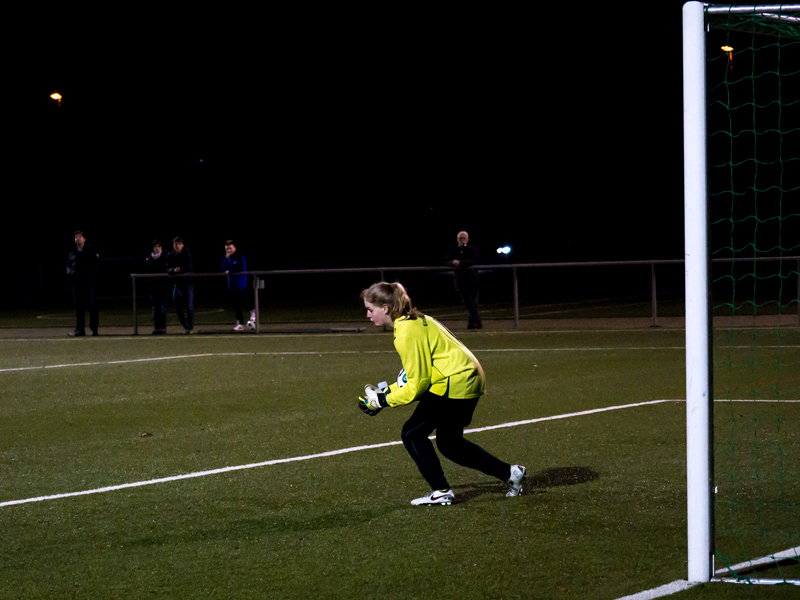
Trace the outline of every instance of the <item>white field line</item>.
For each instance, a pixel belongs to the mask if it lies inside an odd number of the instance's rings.
[[[68,493],[56,494],[24,499],[0,502],[0,507],[86,495],[102,493],[193,478],[262,467],[292,462],[304,461],[360,451],[400,445],[402,441],[389,442],[352,447],[320,453],[227,467],[149,480]],[[482,432],[494,429],[513,427],[552,420],[561,419],[635,407],[671,402],[680,402],[680,400],[656,400],[646,402],[595,409],[560,415],[551,416],[484,427],[465,430],[465,434]]]
[[[42,496],[38,497],[0,502],[0,507],[86,495],[102,493],[124,489],[213,475],[235,471],[263,467],[292,462],[304,461],[361,451],[400,445],[401,441],[388,442],[347,448],[320,453],[227,467],[161,478],[75,492]],[[679,399],[662,399],[608,407],[506,423],[478,428],[466,429],[465,434],[482,432],[497,429],[514,427],[542,422],[569,418],[650,405],[673,402],[686,402]],[[800,399],[781,402],[795,402],[800,403]],[[747,399],[740,402],[752,402]],[[765,400],[756,402],[774,402]]]
[[[1,502],[1,507],[103,493],[236,471],[327,457],[354,452],[399,445],[401,441],[383,443],[353,447],[315,454],[234,466],[88,490]],[[226,356],[342,354],[367,354],[390,353],[394,350],[386,351],[286,352],[226,353],[209,353],[85,363],[79,363],[0,369],[0,372],[6,372],[100,365],[114,365],[169,360]],[[679,399],[667,399],[642,402],[551,416],[465,430],[465,434],[518,426],[636,407],[672,402],[684,402]],[[698,584],[682,580],[678,580],[653,589],[626,596],[617,600],[651,600],[686,590]],[[684,346],[662,347],[627,347],[522,349],[488,349],[475,352],[535,352],[558,351],[666,350],[683,350]],[[743,563],[715,571],[717,575],[772,562],[797,555],[800,551],[798,547],[747,563]],[[774,402],[767,400],[717,400],[741,402]],[[770,348],[796,348],[799,346],[766,346]],[[750,348],[750,346],[731,346],[728,348]],[[785,402],[800,403],[800,400],[786,400]]]
[[[171,360],[183,360],[196,358],[262,356],[284,356],[333,355],[382,354],[395,353],[391,350],[378,350],[370,351],[364,350],[342,351],[296,351],[250,352],[206,353],[107,361],[101,361],[78,363],[68,363],[49,365],[21,367],[0,368],[0,373],[43,370],[92,366],[132,364]],[[570,352],[598,352],[631,351],[685,350],[685,346],[650,346],[616,347],[574,347],[552,348],[522,348],[482,349],[474,350],[475,354],[488,353],[508,353],[517,352],[521,353]],[[800,347],[796,346],[786,345],[782,346],[759,346],[758,349],[795,349]],[[748,349],[752,346],[726,346],[730,349]]]
[[[653,589],[644,591],[634,594],[619,598],[616,600],[651,600],[684,591],[699,584],[697,583],[691,583],[685,580],[678,580]]]
[[[621,333],[626,334],[636,332],[667,333],[683,332],[683,327],[664,327],[654,328],[650,326],[624,327],[614,327],[608,326],[596,329],[574,328],[519,330],[475,330],[463,333],[473,336],[511,336],[577,334]],[[265,332],[264,335],[270,339],[285,339],[341,337],[365,337],[363,332],[332,332],[326,333],[319,332],[309,333],[275,333]],[[31,344],[36,343],[50,343],[61,342],[67,344],[76,344],[74,339],[65,336],[56,338],[50,337],[32,338],[28,337],[0,338],[0,344],[17,343]],[[92,340],[92,344],[123,340],[146,344],[154,340],[149,336],[127,334],[118,336],[101,336]],[[715,333],[722,334],[734,331],[766,331],[775,332],[776,325],[751,325],[749,326],[715,326]],[[176,343],[188,341],[181,335],[160,336],[159,341],[165,343]],[[221,333],[215,336],[219,339],[241,339],[246,336],[241,333]],[[798,346],[779,346],[783,348],[795,348]],[[260,339],[257,335],[250,339]]]
[[[290,356],[327,355],[334,354],[338,355],[371,354],[382,354],[395,353],[396,350],[387,350],[365,351],[361,350],[345,351],[292,351],[258,352],[220,353],[207,353],[133,359],[109,361],[103,361],[80,363],[72,363],[38,366],[7,368],[0,369],[0,373],[78,367],[106,365],[117,365],[169,360],[181,360],[197,358],[222,357],[265,356]],[[525,352],[534,351],[530,349],[503,349],[499,350],[487,350],[487,352],[511,352],[516,351]],[[572,351],[589,350],[585,349],[571,348]],[[602,348],[598,348],[594,350],[609,350]]]
[[[770,555],[716,570],[714,575],[740,575],[739,571],[749,571],[759,566],[780,562],[787,559],[800,557],[800,546]],[[618,600],[651,600],[670,595],[686,590],[700,584],[696,582],[691,583],[685,580],[678,580],[662,586],[617,599]],[[740,580],[733,578],[724,578],[724,581],[736,582]],[[783,580],[768,580],[769,583],[783,583]],[[712,581],[723,581],[723,578],[717,577]],[[742,581],[747,582],[746,576],[742,576]]]
[[[714,575],[740,575],[740,571],[750,571],[760,566],[776,562],[780,562],[790,558],[800,559],[800,546],[789,549],[770,555],[757,559],[736,564],[729,567],[724,567],[716,570]]]
[[[135,363],[194,358],[217,356],[214,352],[205,354],[184,355],[178,356],[156,357],[151,357],[139,359],[133,359],[110,361],[103,361],[80,363],[70,363],[50,365],[11,368],[0,369],[0,372],[13,372],[37,370],[57,369],[62,368],[108,365],[130,364]]]
[[[353,447],[310,455],[300,456],[222,468],[191,473],[161,478],[75,492],[8,501],[0,503],[0,507],[50,500],[115,491],[125,489],[200,477],[248,469],[326,457],[353,452],[402,444],[401,440],[387,443]]]

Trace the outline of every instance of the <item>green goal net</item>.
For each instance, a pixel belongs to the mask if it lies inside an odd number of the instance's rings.
[[[710,243],[713,332],[713,530],[714,578],[751,583],[800,583],[800,308],[798,304],[800,256],[800,12],[797,5],[772,6],[764,13],[765,7],[707,7],[706,66],[708,209]]]

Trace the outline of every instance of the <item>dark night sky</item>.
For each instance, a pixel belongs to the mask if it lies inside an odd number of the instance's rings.
[[[14,155],[7,164],[12,192],[5,199],[37,218],[17,220],[10,242],[26,246],[34,262],[66,257],[74,228],[82,228],[106,257],[144,255],[152,238],[180,236],[215,269],[225,238],[236,238],[252,269],[439,264],[459,229],[467,229],[488,263],[500,243],[513,246],[513,262],[678,257],[682,256],[681,3],[668,10],[639,7],[630,16],[515,13],[507,8],[475,13],[392,12],[388,7],[370,14],[319,13],[307,7],[293,14],[192,14],[169,20],[162,14],[115,21],[106,28],[78,29],[63,21],[47,31],[46,51],[31,39],[18,49],[22,85],[15,86]],[[60,108],[48,96],[56,88],[65,97]]]

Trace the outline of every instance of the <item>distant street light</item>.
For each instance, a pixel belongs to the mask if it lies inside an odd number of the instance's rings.
[[[49,97],[58,102],[58,106],[60,106],[62,97],[62,95],[57,92],[53,92]]]
[[[505,247],[501,247],[497,248],[497,253],[507,255],[511,252],[511,248],[508,246],[503,246]]]
[[[726,45],[721,47],[721,50],[726,53],[727,53],[729,60],[729,67],[732,72],[732,57],[733,47]]]

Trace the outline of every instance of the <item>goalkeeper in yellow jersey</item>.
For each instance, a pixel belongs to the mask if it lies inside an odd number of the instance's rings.
[[[436,320],[419,312],[414,308],[404,287],[398,283],[380,282],[361,292],[368,318],[377,326],[388,325],[394,327],[394,343],[402,362],[403,368],[396,383],[365,386],[365,395],[359,398],[359,408],[372,417],[384,408],[404,405],[417,401],[417,408],[402,428],[402,441],[431,489],[431,493],[412,501],[413,505],[452,504],[454,496],[429,436],[435,431],[438,449],[443,455],[457,464],[475,469],[502,480],[507,486],[507,497],[520,496],[526,467],[505,463],[463,437],[464,428],[469,425],[478,401],[485,390],[485,376],[479,361],[449,330]]]

